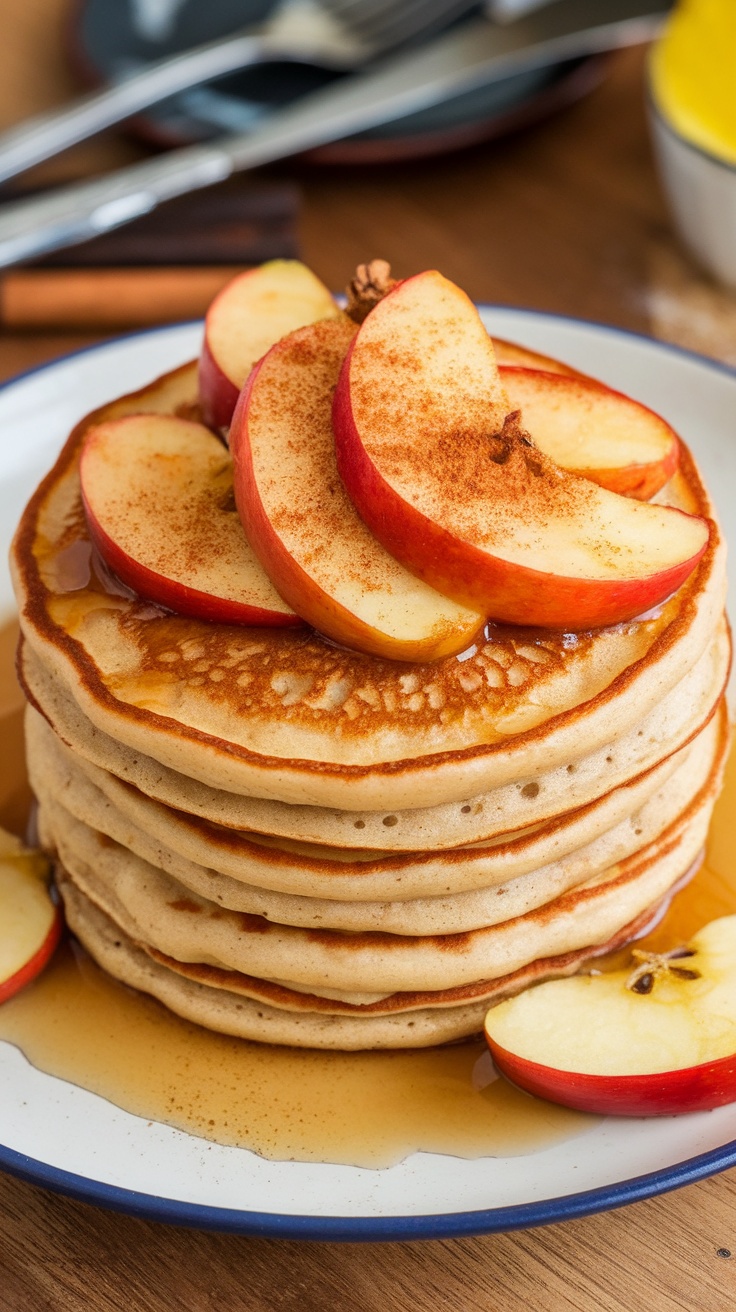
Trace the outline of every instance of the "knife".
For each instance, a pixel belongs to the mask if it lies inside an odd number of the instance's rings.
[[[670,5],[666,0],[580,0],[557,0],[552,4],[507,25],[496,25],[483,17],[467,21],[412,53],[393,56],[376,64],[370,72],[352,75],[304,98],[272,116],[250,133],[228,135],[206,145],[184,148],[92,180],[65,186],[28,201],[7,204],[0,213],[0,267],[6,267],[57,248],[81,242],[148,212],[167,199],[222,181],[236,171],[254,168],[428,108],[497,79],[542,66],[651,39]]]

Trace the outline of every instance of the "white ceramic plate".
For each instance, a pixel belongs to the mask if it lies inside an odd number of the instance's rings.
[[[244,1150],[215,1146],[166,1126],[146,1122],[81,1089],[34,1070],[13,1046],[0,1042],[0,1167],[34,1182],[119,1209],[172,1222],[297,1238],[398,1239],[447,1236],[523,1227],[602,1210],[670,1189],[736,1164],[736,1105],[693,1116],[647,1120],[607,1119],[577,1139],[525,1157],[471,1161],[420,1153],[393,1168],[379,1171],[338,1166],[267,1162]],[[736,541],[736,373],[693,355],[609,328],[524,311],[488,307],[483,313],[491,331],[561,358],[646,402],[672,422],[697,453],[732,541]],[[137,335],[86,351],[20,378],[0,390],[0,535],[6,548],[23,503],[74,422],[93,407],[141,385],[197,353],[201,326],[185,325]],[[5,566],[0,575],[0,614],[13,606]]]

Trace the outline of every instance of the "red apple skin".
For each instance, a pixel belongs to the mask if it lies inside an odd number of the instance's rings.
[[[660,464],[644,465],[633,464],[617,469],[609,469],[601,470],[592,466],[568,471],[588,479],[609,490],[636,500],[649,501],[669,482],[676,472],[679,464],[680,443],[671,448],[666,460]]]
[[[249,475],[252,464],[248,417],[250,396],[258,377],[262,361],[252,371],[241,393],[231,424],[231,447],[233,451],[236,500],[243,523],[248,525],[248,537],[266,573],[291,606],[295,601],[311,624],[321,632],[341,632],[344,645],[380,656],[380,649],[374,649],[369,632],[340,604],[325,596],[285,548],[273,529],[260,497],[256,483]]]
[[[662,468],[661,475],[644,466],[631,465],[616,471],[602,471],[591,468],[587,468],[571,471],[621,495],[644,501],[650,500],[674,476],[679,462],[679,454],[674,450],[668,461]]]
[[[557,1070],[515,1055],[500,1047],[486,1032],[486,1039],[496,1066],[504,1076],[526,1092],[573,1109],[600,1115],[640,1116],[666,1116],[708,1110],[736,1101],[736,1054],[688,1068],[642,1075],[604,1076]]]
[[[168,578],[133,559],[114,542],[100,525],[85,500],[85,510],[90,537],[103,560],[118,578],[140,596],[163,606],[180,615],[214,622],[273,627],[303,627],[303,621],[297,615],[249,605],[230,599],[215,596]]]
[[[199,383],[200,399],[203,421],[207,426],[219,432],[229,426],[238,399],[239,391],[232,381],[225,374],[213,357],[205,336],[199,360]]]
[[[209,593],[191,586],[151,568],[127,553],[107,532],[95,514],[94,508],[85,494],[84,467],[85,459],[94,448],[96,437],[94,430],[87,439],[80,463],[81,492],[90,538],[105,564],[121,581],[139,595],[180,615],[215,622],[257,626],[282,627],[300,627],[304,622],[289,609],[276,610]]]
[[[371,630],[352,616],[348,610],[319,589],[285,548],[273,530],[253,481],[243,473],[236,473],[237,499],[243,521],[248,523],[248,534],[251,544],[257,544],[257,554],[265,571],[292,607],[296,604],[312,626],[322,633],[340,634],[339,641],[349,648],[380,657],[387,654]],[[250,448],[247,420],[247,408],[251,382],[255,380],[258,370],[257,365],[242,393],[232,421],[233,449],[240,452],[240,469],[248,468]],[[403,655],[396,649],[389,654],[398,660]]]
[[[237,504],[251,544],[267,574],[286,601],[320,632],[329,634],[347,647],[381,658],[412,661],[436,659],[465,650],[477,634],[477,627],[454,634],[445,634],[440,638],[424,644],[391,641],[354,615],[336,600],[325,593],[304,571],[275,533],[261,500],[255,480],[251,477],[252,459],[248,418],[250,397],[266,357],[253,369],[240,395],[232,421],[230,434],[234,463],[234,479]],[[279,351],[278,343],[272,350]]]
[[[680,460],[681,444],[674,431],[672,444],[662,460],[638,464],[634,463],[616,468],[596,468],[593,464],[580,468],[565,464],[564,468],[618,494],[645,501],[650,500],[676,473]],[[520,364],[499,364],[499,374],[512,399],[514,395],[514,379],[528,372],[527,367]],[[574,375],[587,391],[611,394],[615,390],[583,375]],[[555,372],[562,375],[562,370],[548,372],[540,365],[535,365],[530,368],[536,373]],[[574,372],[570,371],[563,376],[568,377]],[[659,415],[654,418],[659,422]]]
[[[708,536],[695,556],[646,578],[630,580],[592,580],[549,574],[494,557],[465,541],[461,542],[401,498],[380,474],[365,451],[351,409],[349,375],[355,340],[346,355],[332,405],[338,470],[365,523],[385,548],[410,570],[440,592],[468,606],[483,609],[487,596],[493,595],[493,620],[563,630],[570,627],[570,617],[574,615],[576,632],[603,627],[636,618],[676,591],[692,572],[708,548]]]
[[[582,378],[588,377],[564,363],[553,358],[502,338],[498,338],[494,335],[492,339],[496,357],[499,368],[512,367],[521,367],[573,377]]]
[[[4,1003],[37,977],[49,962],[59,943],[62,935],[64,922],[60,906],[54,903],[54,917],[46,938],[34,954],[21,968],[8,978],[0,982],[0,1004]]]
[[[327,317],[338,316],[341,312],[328,291],[310,271],[298,261],[273,260],[239,274],[219,292],[210,305],[206,315],[204,339],[199,361],[199,396],[203,422],[217,432],[226,431],[230,424],[242,384],[251,365],[283,335],[307,322]],[[277,313],[276,320],[262,304],[259,309],[250,304],[250,313],[266,332],[257,332],[258,345],[251,341],[249,353],[240,362],[240,371],[232,378],[217,360],[217,344],[212,351],[211,335],[225,307],[240,303],[241,294],[245,293],[246,305],[253,294],[253,287],[266,284],[281,306],[301,307],[299,312],[290,315],[288,324]],[[296,306],[291,295],[296,278]],[[305,291],[309,299],[305,316]]]

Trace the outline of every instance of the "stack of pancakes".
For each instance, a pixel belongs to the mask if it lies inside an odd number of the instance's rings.
[[[478,1032],[488,1003],[541,979],[563,975],[645,931],[699,859],[721,775],[728,734],[723,699],[731,649],[724,616],[724,548],[715,527],[705,559],[678,593],[645,617],[609,629],[578,634],[494,626],[464,656],[422,665],[381,660],[331,645],[308,629],[246,628],[181,618],[135,596],[108,575],[92,554],[79,494],[78,457],[85,431],[99,419],[138,412],[191,414],[196,404],[196,370],[187,367],[83,421],[26,510],[14,544],[13,564],[23,635],[18,666],[28,697],[28,756],[43,845],[55,853],[58,883],[72,930],[102,968],[204,1026],[246,1038],[292,1045],[347,1049],[430,1045]],[[713,512],[687,452],[663,499],[701,515]]]

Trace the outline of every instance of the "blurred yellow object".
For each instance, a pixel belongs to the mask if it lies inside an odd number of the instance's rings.
[[[669,19],[664,33],[652,51],[651,86],[658,110],[682,137],[721,159],[736,164],[736,0],[680,0]]]

